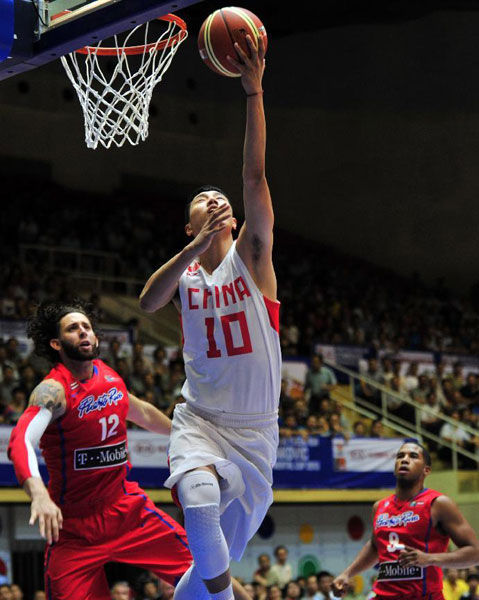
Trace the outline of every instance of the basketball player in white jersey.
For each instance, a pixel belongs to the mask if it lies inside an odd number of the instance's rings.
[[[175,592],[175,600],[210,598],[217,600],[232,600],[233,596],[229,566],[230,559],[240,560],[249,539],[255,534],[272,502],[272,471],[278,442],[277,411],[280,392],[281,369],[276,278],[272,261],[273,229],[273,210],[265,172],[266,131],[262,92],[265,47],[261,39],[257,45],[249,38],[250,58],[236,45],[241,62],[230,59],[241,73],[241,81],[247,97],[247,119],[244,148],[243,187],[245,221],[235,243],[232,233],[238,226],[228,199],[218,187],[206,186],[195,192],[189,205],[186,232],[191,241],[184,249],[156,271],[147,282],[140,298],[142,308],[151,313],[173,300],[182,315],[186,380],[182,392],[186,402],[175,407],[170,445],[170,476],[165,485],[176,490],[184,511],[186,532],[195,565],[184,575]]]

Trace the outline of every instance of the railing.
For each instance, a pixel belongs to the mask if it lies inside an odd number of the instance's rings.
[[[19,255],[21,262],[26,263],[38,261],[39,256],[42,257],[42,267],[50,271],[67,275],[71,279],[84,286],[88,284],[90,290],[99,293],[111,293],[131,295],[138,295],[144,285],[144,281],[122,275],[122,262],[118,253],[101,251],[35,244],[20,244],[19,249]]]
[[[381,418],[384,425],[403,435],[429,440],[436,444],[450,449],[452,456],[452,466],[454,470],[458,470],[458,454],[475,462],[479,465],[479,456],[457,445],[455,440],[450,442],[421,427],[420,416],[423,411],[454,427],[459,427],[473,436],[478,436],[478,431],[467,425],[456,421],[445,415],[436,412],[428,407],[413,400],[410,396],[396,392],[379,383],[365,374],[359,374],[343,366],[324,360],[326,365],[342,373],[348,377],[352,397],[352,401],[341,396],[341,403],[348,408],[362,415],[372,419]],[[388,407],[388,398],[393,398],[414,408],[415,414],[415,422],[411,423],[391,413]],[[363,381],[381,394],[381,406],[376,405],[361,397],[358,405],[356,394],[355,382]]]

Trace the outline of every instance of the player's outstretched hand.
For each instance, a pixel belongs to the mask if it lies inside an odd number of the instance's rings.
[[[47,540],[48,544],[59,541],[59,531],[63,525],[63,517],[61,511],[57,505],[53,502],[48,494],[44,494],[33,499],[31,505],[31,515],[29,524],[33,526],[38,518],[38,520],[41,537]]]
[[[208,249],[214,237],[228,226],[228,222],[232,215],[231,207],[228,203],[224,203],[214,210],[211,213],[198,234],[191,243],[191,247],[194,247],[197,255],[200,255]]]
[[[347,592],[349,584],[349,578],[343,573],[336,577],[332,583],[331,588],[332,593],[336,597],[343,597]]]
[[[430,554],[427,554],[415,548],[405,546],[404,550],[401,551],[398,558],[398,561],[402,567],[411,566],[428,566],[430,562],[431,556]]]
[[[251,36],[247,34],[246,38],[250,53],[249,57],[237,42],[234,45],[238,58],[227,56],[228,61],[237,68],[241,75],[242,84],[247,94],[252,95],[262,91],[262,80],[265,67],[265,44],[261,35],[258,39],[258,45],[256,45]]]

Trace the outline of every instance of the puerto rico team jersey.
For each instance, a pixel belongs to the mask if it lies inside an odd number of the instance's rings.
[[[93,377],[84,381],[77,380],[63,364],[59,363],[51,370],[45,379],[55,379],[65,388],[66,410],[64,415],[50,424],[41,438],[40,445],[48,470],[50,478],[48,489],[52,498],[61,508],[66,504],[71,507],[85,503],[94,504],[102,499],[113,498],[122,492],[122,484],[130,467],[128,459],[126,420],[129,406],[128,394],[125,384],[119,375],[100,360],[93,360]]]
[[[271,415],[272,422],[276,419],[280,392],[281,372],[281,358],[279,338],[279,302],[270,300],[261,293],[236,250],[235,241],[224,259],[211,275],[202,268],[198,261],[194,261],[180,278],[179,288],[184,345],[183,353],[187,378],[181,393],[189,406],[214,413],[217,418],[222,414],[237,415]]]
[[[373,526],[374,537],[378,552],[379,563],[378,576],[373,589],[378,596],[392,598],[416,598],[442,592],[442,571],[439,567],[400,566],[398,561],[399,551],[397,544],[402,544],[419,550],[426,553],[441,553],[447,551],[449,538],[433,527],[431,516],[431,507],[435,499],[442,494],[432,490],[425,489],[410,501],[399,501],[394,494],[381,501],[374,516]]]

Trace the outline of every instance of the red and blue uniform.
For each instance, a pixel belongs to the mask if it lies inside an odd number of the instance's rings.
[[[50,423],[41,438],[40,445],[48,470],[50,479],[48,487],[51,498],[61,508],[64,519],[59,541],[47,546],[45,556],[45,591],[49,600],[110,600],[110,594],[103,566],[108,562],[125,562],[151,571],[174,585],[189,567],[192,561],[183,528],[155,506],[138,484],[126,480],[129,470],[126,422],[129,405],[128,392],[120,376],[100,360],[93,360],[93,377],[83,381],[76,380],[63,364],[57,364],[46,377],[60,383],[65,390],[66,410],[62,417]]]
[[[431,508],[433,503],[441,494],[433,490],[424,489],[412,499],[401,502],[394,494],[379,502],[373,521],[373,534],[378,553],[379,563],[378,577],[373,589],[377,597],[383,597],[389,600],[403,598],[415,599],[442,600],[442,569],[432,566],[425,567],[413,566],[401,567],[398,561],[399,553],[398,544],[414,548],[426,553],[442,553],[447,551],[450,538],[436,529],[432,523]]]

